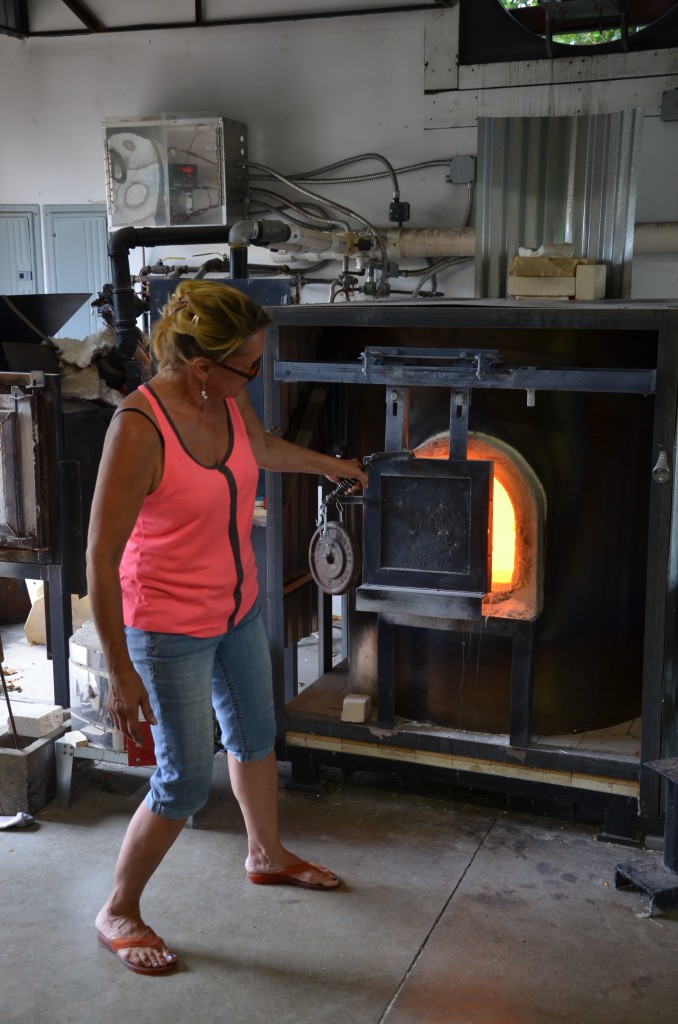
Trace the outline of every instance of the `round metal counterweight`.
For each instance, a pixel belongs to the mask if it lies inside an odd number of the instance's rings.
[[[324,529],[318,528],[311,539],[309,550],[309,562],[311,574],[319,587],[326,593],[334,595],[343,594],[356,584],[360,576],[361,564],[360,555],[348,531],[339,522],[328,522]]]

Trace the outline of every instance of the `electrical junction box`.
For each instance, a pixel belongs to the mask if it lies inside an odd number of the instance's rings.
[[[665,90],[662,94],[660,121],[673,121],[678,120],[678,89]]]
[[[446,178],[446,182],[454,184],[470,184],[474,182],[476,177],[476,158],[473,156],[456,156],[451,159],[449,164],[450,172]]]
[[[161,114],[143,119],[106,119],[103,124],[108,222],[109,228],[153,226],[227,225],[242,220],[246,181],[247,141],[246,126],[242,123],[211,115]]]

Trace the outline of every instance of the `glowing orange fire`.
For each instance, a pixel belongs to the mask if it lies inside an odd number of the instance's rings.
[[[516,542],[516,519],[513,505],[505,487],[495,477],[494,486],[492,525],[492,589],[497,585],[511,585],[515,564]]]

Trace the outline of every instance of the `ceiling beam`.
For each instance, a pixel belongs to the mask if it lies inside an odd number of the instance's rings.
[[[101,32],[106,30],[106,26],[79,0],[63,0],[65,6],[71,10],[76,16],[87,28],[91,32],[96,33]]]
[[[89,14],[85,10],[84,5],[76,0],[62,0],[88,27],[90,32],[122,33],[127,32],[143,32],[173,30],[185,30],[190,28],[249,25],[324,20],[333,18],[405,13],[428,10],[433,6],[447,6],[448,0],[427,0],[401,5],[392,5],[385,7],[366,7],[355,9],[345,9],[310,13],[232,17],[203,20],[197,20],[198,6],[202,10],[203,4],[196,0],[196,20],[170,23],[150,23],[115,26],[105,26],[90,14],[88,18],[99,27],[90,26],[83,16]],[[79,29],[30,32],[31,37],[58,37],[84,35],[86,31]]]

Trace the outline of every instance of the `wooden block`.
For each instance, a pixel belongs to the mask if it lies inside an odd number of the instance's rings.
[[[89,742],[86,736],[81,732],[77,730],[73,730],[68,732],[63,736],[62,741],[77,748],[89,746]]]
[[[567,298],[574,297],[576,289],[576,280],[574,276],[568,277],[521,277],[509,275],[507,291],[509,296],[520,297],[519,296]]]
[[[596,264],[594,265],[581,265],[576,268],[575,281],[575,298],[579,300],[586,300],[590,301],[604,298],[606,290],[606,264]]]

